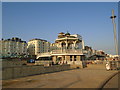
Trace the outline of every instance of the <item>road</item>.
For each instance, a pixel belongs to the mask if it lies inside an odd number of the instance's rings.
[[[4,80],[3,83],[3,88],[100,88],[103,83],[104,82],[110,77],[119,71],[114,70],[110,71],[106,71],[105,66],[106,65],[100,64],[95,64],[93,65],[88,65],[88,67],[83,69],[77,69],[65,71],[57,72],[53,73],[45,74],[38,75],[25,77],[16,79],[8,80]]]
[[[120,84],[119,86],[120,82],[120,72],[114,75],[114,76],[109,79],[108,79],[103,87],[104,88],[119,88],[119,90],[120,90]]]

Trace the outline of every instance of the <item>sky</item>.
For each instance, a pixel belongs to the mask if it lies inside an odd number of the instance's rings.
[[[110,17],[112,14],[112,10],[113,8],[116,16],[118,15],[118,3],[116,2],[15,2],[3,2],[2,5],[2,31],[3,29],[2,36],[5,40],[6,39],[14,37],[18,37],[27,42],[32,39],[34,38],[38,38],[46,40],[52,43],[54,43],[55,39],[57,39],[58,33],[63,32],[67,33],[67,31],[71,34],[77,34],[81,35],[84,41],[86,46],[89,46],[96,50],[104,50],[106,53],[111,54],[115,54],[114,41],[113,29],[112,20],[111,21]],[[118,27],[118,16],[115,20]]]

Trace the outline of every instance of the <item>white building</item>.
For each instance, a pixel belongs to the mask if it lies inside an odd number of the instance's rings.
[[[51,47],[51,52],[47,53],[41,53],[37,55],[37,59],[43,60],[48,58],[52,58],[52,60],[54,63],[55,65],[56,63],[63,64],[70,64],[74,66],[75,64],[75,67],[82,67],[82,61],[85,60],[85,55],[83,54],[84,44],[81,36],[77,34],[76,35],[72,35],[69,33],[64,33],[62,32],[58,34],[58,38],[54,41],[56,42],[52,44]]]
[[[22,41],[20,38],[14,37],[12,39],[0,40],[0,54],[1,56],[5,56],[18,55],[26,55],[27,53],[27,45],[26,41]]]
[[[30,40],[29,39],[28,45],[27,49],[28,47],[28,51],[29,55],[36,55],[40,53],[50,52],[50,42],[45,41],[47,40],[37,39],[38,38]]]
[[[72,35],[69,33],[64,34],[63,32],[62,32],[58,34],[58,39],[55,40],[55,44],[54,42],[51,47],[53,48],[53,50],[57,49],[61,50],[59,49],[74,49],[72,50],[77,49],[82,49],[80,50],[84,49],[84,41],[83,41],[81,36],[77,34]]]

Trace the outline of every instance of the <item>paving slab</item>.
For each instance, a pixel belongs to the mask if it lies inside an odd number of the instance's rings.
[[[109,77],[118,72],[119,71],[114,70],[110,71],[108,71],[105,69],[105,65],[103,64],[91,64],[93,65],[88,65],[88,67],[86,68],[81,69],[77,69],[65,71],[58,72],[45,74],[38,75],[25,77],[16,79],[7,80],[3,80],[3,88],[99,88],[108,77]]]

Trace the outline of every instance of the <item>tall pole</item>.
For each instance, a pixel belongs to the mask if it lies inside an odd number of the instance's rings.
[[[118,55],[118,43],[116,33],[116,25],[115,20],[116,16],[114,14],[114,10],[112,10],[112,16],[110,17],[112,20],[113,26],[114,38],[115,45],[116,55]]]

